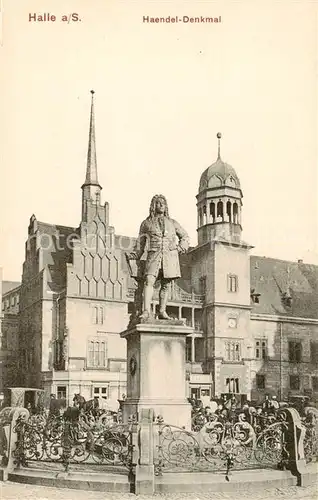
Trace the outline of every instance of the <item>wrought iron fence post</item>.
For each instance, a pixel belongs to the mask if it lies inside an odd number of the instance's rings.
[[[130,460],[128,476],[129,481],[130,485],[130,492],[135,494],[136,471],[136,467],[138,463],[139,454],[138,435],[138,425],[136,421],[132,421],[130,429],[129,445],[130,449],[129,450]]]
[[[154,464],[155,476],[162,476],[162,469],[161,448],[161,433],[160,424],[163,424],[163,418],[160,416],[158,416],[154,425],[153,426],[153,440],[154,460]]]
[[[146,409],[141,409],[140,414],[138,448],[139,446],[139,458],[136,466],[135,489],[136,494],[154,494],[154,480],[155,476],[154,467],[154,455],[153,430],[154,410],[148,408]]]
[[[5,423],[3,430],[3,437],[6,441],[6,455],[2,478],[4,481],[8,479],[8,475],[15,467],[19,467],[21,465],[27,465],[26,463],[24,445],[24,439],[23,434],[26,422],[29,418],[29,413],[27,409],[20,407],[9,407],[1,410],[1,415],[4,419]]]
[[[61,442],[63,451],[62,460],[65,471],[66,472],[68,472],[70,459],[71,455],[72,446],[71,439],[71,422],[67,420],[66,420],[64,424],[62,438]]]
[[[297,478],[297,486],[305,486],[311,482],[309,471],[306,468],[306,464],[304,452],[304,440],[306,432],[306,428],[302,424],[300,416],[297,410],[293,408],[283,408],[280,413],[284,418],[286,424],[284,428],[285,457],[283,461],[286,468],[292,472]]]

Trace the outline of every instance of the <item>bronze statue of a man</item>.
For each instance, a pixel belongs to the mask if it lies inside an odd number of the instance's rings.
[[[136,255],[139,277],[142,283],[142,288],[143,294],[141,319],[148,319],[151,315],[151,302],[153,297],[154,287],[156,280],[160,280],[161,287],[159,293],[159,319],[170,319],[166,311],[167,304],[171,282],[181,276],[179,261],[179,253],[185,253],[189,245],[188,233],[174,220],[169,217],[167,201],[163,195],[155,195],[151,200],[149,216],[141,223],[138,240],[138,247]]]

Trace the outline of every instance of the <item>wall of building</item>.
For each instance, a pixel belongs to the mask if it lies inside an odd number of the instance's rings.
[[[258,318],[254,315],[251,322],[251,328],[253,336],[254,346],[254,358],[251,368],[251,374],[253,390],[252,395],[254,399],[262,397],[267,391],[276,394],[278,397],[287,398],[289,394],[310,394],[313,388],[312,377],[318,377],[318,363],[312,363],[311,354],[311,342],[318,342],[318,321],[298,321],[295,319],[287,319],[281,318],[280,322],[278,318],[270,320]],[[301,362],[291,362],[289,359],[289,341],[297,341],[301,343],[302,349]],[[264,339],[267,343],[267,359],[255,360],[255,342],[259,339]],[[300,382],[300,388],[294,391],[290,386],[290,375],[295,375],[299,376]],[[265,388],[261,390],[256,386],[256,374],[265,375]],[[318,399],[318,391],[312,393],[313,399]]]
[[[100,337],[107,337],[107,346],[108,358],[126,358],[126,341],[120,338],[119,333],[126,328],[129,321],[127,304],[107,301],[100,301],[85,299],[67,298],[67,313],[66,322],[69,338],[69,358],[87,358],[87,352],[88,340]],[[96,307],[98,314],[98,323],[96,323]],[[103,311],[103,322],[102,320],[101,311]]]

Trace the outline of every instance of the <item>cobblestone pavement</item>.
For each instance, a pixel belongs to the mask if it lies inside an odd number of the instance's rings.
[[[168,494],[142,495],[137,497],[132,494],[96,492],[56,488],[50,487],[38,486],[19,484],[10,482],[0,483],[0,499],[3,500],[131,500],[135,499],[142,500],[156,499],[171,500],[208,500],[212,499],[229,500],[238,500],[242,498],[250,498],[253,500],[270,500],[274,499],[303,500],[318,500],[318,489],[316,484],[305,488],[295,487],[291,487],[283,489],[272,489],[257,491],[252,495],[249,493],[240,493],[239,497],[234,493],[210,492],[212,493],[180,493]]]

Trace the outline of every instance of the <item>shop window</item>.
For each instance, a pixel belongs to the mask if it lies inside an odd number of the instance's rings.
[[[94,397],[98,397],[100,398],[107,399],[108,392],[108,388],[105,386],[96,386],[98,387],[94,387]]]
[[[57,386],[57,398],[60,399],[66,399],[66,386]]]

